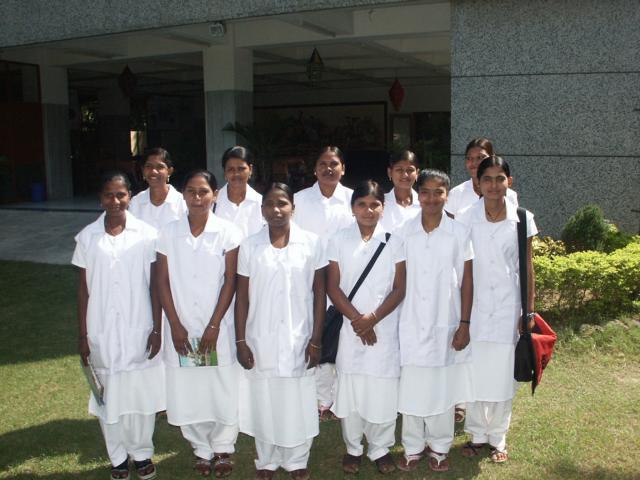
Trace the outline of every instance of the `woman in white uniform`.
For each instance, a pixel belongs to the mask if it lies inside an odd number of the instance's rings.
[[[336,361],[337,377],[336,399],[331,411],[341,420],[342,435],[347,451],[342,462],[344,473],[358,474],[363,453],[362,436],[367,438],[369,459],[374,462],[381,473],[389,473],[396,469],[389,449],[394,445],[397,410],[398,381],[400,373],[397,308],[405,294],[405,259],[401,241],[393,234],[386,240],[386,230],[378,223],[384,209],[385,197],[381,188],[376,182],[369,180],[357,184],[350,202],[356,223],[334,234],[329,241],[327,252],[329,263],[327,275],[327,291],[334,305],[344,316]],[[385,245],[372,268],[351,301],[347,297],[381,243]]]
[[[139,193],[131,199],[129,210],[137,217],[155,228],[159,229],[166,224],[180,218],[186,214],[186,207],[183,197],[168,181],[175,170],[169,152],[162,148],[152,148],[145,153],[142,171],[144,180],[148,185],[147,189]]]
[[[389,165],[387,171],[389,178],[393,182],[393,187],[385,196],[385,201],[384,212],[380,222],[387,232],[392,232],[406,221],[418,215],[420,211],[420,206],[417,193],[413,188],[418,174],[418,166],[417,159],[414,153],[406,149],[399,154],[395,154],[390,157]]]
[[[238,247],[242,237],[238,228],[210,213],[218,189],[215,177],[207,170],[197,170],[186,175],[183,193],[188,209],[188,215],[163,227],[160,232],[157,244],[157,283],[163,309],[168,319],[172,343],[165,345],[165,360],[167,391],[167,419],[170,424],[180,426],[183,436],[190,442],[196,457],[195,470],[204,477],[213,471],[218,478],[229,475],[234,467],[230,455],[234,453],[238,430],[237,410],[238,398],[238,371],[235,364],[235,338],[232,314],[228,310],[235,292],[235,281]],[[196,343],[200,355],[209,355],[215,351],[217,366],[181,367],[180,356],[185,357],[195,350]]]
[[[400,379],[399,412],[403,414],[402,429],[402,442],[405,453],[398,463],[400,470],[414,471],[423,457],[427,455],[430,469],[434,471],[445,471],[449,469],[448,454],[454,438],[454,406],[471,399],[471,370],[469,350],[469,321],[473,296],[472,267],[473,251],[468,227],[450,218],[444,211],[450,179],[445,173],[437,170],[423,170],[417,180],[418,194],[422,210],[420,215],[404,224],[396,233],[403,238],[407,264],[407,290],[401,313],[399,331],[402,372]]]
[[[326,262],[321,244],[317,236],[300,228],[290,221],[294,209],[292,192],[287,185],[275,183],[268,188],[263,197],[262,212],[269,227],[242,241],[239,254],[235,312],[238,362],[247,370],[240,384],[239,430],[254,437],[257,452],[256,467],[256,479],[272,479],[279,466],[289,472],[293,480],[305,480],[310,478],[307,466],[312,440],[318,433],[314,371],[320,357],[322,328],[326,305],[325,278]]]
[[[86,227],[75,237],[76,247],[71,262],[79,268],[78,307],[79,329],[79,351],[84,365],[92,364],[104,389],[104,403],[100,405],[94,396],[90,396],[89,413],[98,417],[112,466],[111,479],[128,479],[130,458],[139,477],[145,480],[156,477],[156,469],[151,460],[154,451],[153,438],[156,412],[166,409],[162,366],[157,355],[160,348],[160,309],[152,307],[150,285],[151,270],[156,258],[155,253],[156,230],[126,211],[130,201],[130,182],[124,173],[116,172],[105,175],[101,183],[100,202],[105,211],[97,220]]]
[[[470,141],[466,147],[465,152],[465,166],[470,178],[466,181],[451,189],[449,193],[445,210],[455,216],[459,214],[465,209],[476,203],[481,196],[481,192],[477,177],[477,170],[478,166],[483,160],[489,156],[494,155],[494,150],[492,142],[488,139],[483,137],[479,137]],[[518,204],[517,193],[509,187],[506,196],[517,208]]]
[[[313,186],[302,190],[296,193],[295,198],[296,210],[294,218],[294,222],[303,229],[316,234],[320,239],[324,248],[333,234],[343,228],[353,223],[353,219],[350,203],[353,190],[344,186],[340,182],[346,171],[345,160],[342,151],[336,146],[325,146],[320,151],[315,164],[314,173],[317,180]],[[316,376],[318,400],[318,412],[321,420],[330,420],[334,418],[330,410],[334,400],[336,376],[335,371],[335,365],[331,363],[325,363],[318,366],[316,370]]]
[[[247,183],[251,177],[253,168],[253,157],[250,151],[241,146],[235,146],[226,150],[222,157],[222,161],[226,183],[220,190],[216,200],[214,211],[217,216],[231,222],[240,229],[244,238],[258,232],[265,225],[261,210],[262,196]]]
[[[470,331],[471,343],[473,402],[467,404],[467,414],[465,430],[472,435],[472,440],[463,447],[463,456],[479,455],[484,444],[489,444],[491,458],[495,462],[507,461],[506,436],[510,422],[513,399],[517,385],[514,379],[514,354],[518,336],[518,326],[521,313],[519,277],[517,227],[518,219],[516,206],[506,198],[508,188],[512,180],[507,162],[495,155],[484,160],[478,167],[477,174],[483,198],[460,215],[459,220],[470,228],[474,252],[473,279],[474,289]],[[527,263],[529,311],[533,311],[535,284],[532,260],[531,238],[538,233],[531,213],[527,211]]]

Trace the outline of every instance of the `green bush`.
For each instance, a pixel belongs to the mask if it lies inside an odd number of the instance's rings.
[[[547,236],[541,238],[536,236],[534,236],[532,241],[533,253],[534,256],[542,256],[549,255],[547,256],[566,255],[566,248],[564,244],[561,240],[556,240],[551,237]]]
[[[609,230],[609,226],[600,207],[593,205],[587,205],[575,213],[567,222],[563,229],[561,237],[566,247],[568,252],[585,251],[589,250],[602,251],[604,246],[606,237]]]
[[[586,306],[591,313],[606,313],[610,317],[614,314],[633,311],[640,299],[640,237],[633,237],[627,246],[609,253],[590,251],[578,252],[566,255],[550,255],[534,256],[534,264],[536,275],[536,302],[538,310],[556,313],[584,311]]]
[[[612,223],[605,219],[602,209],[596,205],[587,205],[575,213],[567,222],[563,229],[561,237],[566,247],[567,252],[590,251],[598,251],[611,252],[617,249],[625,247],[630,241],[632,237],[622,232]]]

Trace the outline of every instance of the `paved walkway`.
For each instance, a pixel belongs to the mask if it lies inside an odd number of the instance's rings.
[[[69,264],[75,245],[73,238],[82,228],[96,219],[99,215],[99,211],[68,211],[61,205],[58,210],[42,210],[0,208],[0,260],[16,260],[55,264]],[[97,201],[93,201],[92,209],[97,207]],[[39,208],[46,206],[40,203]]]

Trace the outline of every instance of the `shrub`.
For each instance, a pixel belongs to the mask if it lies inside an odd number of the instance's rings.
[[[566,248],[564,244],[561,240],[556,240],[551,237],[547,236],[540,238],[534,235],[532,243],[533,251],[534,256],[547,256],[566,255]]]
[[[605,218],[601,208],[596,205],[587,205],[575,213],[567,222],[563,229],[561,237],[566,247],[568,252],[584,251],[589,250],[599,251],[603,250],[608,231],[609,231],[609,225]]]
[[[615,224],[606,220],[600,207],[596,205],[587,205],[575,213],[567,222],[562,232],[561,238],[565,245],[567,252],[588,251],[600,251],[611,252],[617,249],[625,247],[631,240],[631,236],[619,230]]]
[[[536,292],[538,309],[558,314],[575,312],[586,307],[592,312],[605,313],[609,316],[620,313],[632,311],[640,298],[640,237],[634,237],[628,245],[609,254],[595,251],[578,252],[566,255],[544,255],[533,258],[536,274]]]

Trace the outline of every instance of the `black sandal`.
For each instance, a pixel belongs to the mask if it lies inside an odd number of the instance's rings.
[[[150,480],[156,477],[157,473],[155,466],[150,458],[142,461],[134,461],[134,466],[136,470],[137,477],[141,480]]]
[[[130,475],[128,463],[128,459],[124,461],[124,462],[117,466],[112,466],[111,471],[111,480],[128,480]]]

